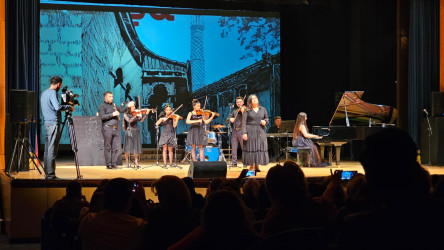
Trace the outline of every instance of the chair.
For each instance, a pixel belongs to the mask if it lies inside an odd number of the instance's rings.
[[[302,166],[306,166],[310,167],[311,165],[311,156],[310,158],[311,152],[311,148],[309,147],[288,147],[285,149],[286,155],[286,160],[290,159],[289,158],[289,154],[291,153],[295,153],[297,154],[297,158],[296,162],[300,165]]]

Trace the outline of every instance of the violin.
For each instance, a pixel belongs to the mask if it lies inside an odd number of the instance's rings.
[[[177,114],[171,114],[167,116],[166,117],[166,118],[177,119],[182,120],[183,118],[183,117]]]
[[[134,116],[141,114],[141,115],[144,114],[148,114],[149,112],[150,111],[154,113],[155,111],[156,113],[156,109],[149,109],[145,108],[147,109],[136,109],[130,113]]]
[[[195,111],[197,116],[205,114],[206,115],[211,115],[212,111],[210,110],[206,110],[200,109]],[[220,115],[217,113],[215,113],[216,118],[218,116]]]

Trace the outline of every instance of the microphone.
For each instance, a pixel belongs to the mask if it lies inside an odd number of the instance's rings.
[[[423,111],[428,117],[429,115],[429,114],[426,109],[423,109]]]

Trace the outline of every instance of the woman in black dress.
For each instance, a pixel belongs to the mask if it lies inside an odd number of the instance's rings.
[[[124,145],[123,150],[125,155],[126,167],[131,167],[129,158],[132,153],[134,156],[134,162],[136,167],[139,168],[138,162],[138,158],[142,151],[142,145],[140,131],[138,124],[138,122],[143,122],[146,118],[150,111],[149,109],[147,113],[143,118],[141,113],[133,116],[132,114],[135,110],[135,104],[129,105],[128,112],[124,113],[124,124],[123,129],[125,130],[124,141]]]
[[[311,149],[310,158],[310,166],[325,166],[321,161],[320,155],[318,150],[316,146],[311,139],[320,139],[323,137],[309,133],[308,128],[306,122],[307,118],[307,114],[301,111],[297,116],[293,133],[293,138],[292,143],[293,147],[308,147]]]
[[[208,119],[203,115],[203,111],[200,103],[197,99],[193,99],[192,103],[193,107],[193,111],[189,112],[187,117],[186,124],[189,124],[190,126],[187,136],[187,145],[191,147],[191,152],[192,160],[196,162],[196,146],[200,147],[199,148],[199,155],[200,161],[204,161],[204,148],[207,144],[207,137],[204,126],[209,124],[214,117],[215,113],[213,111],[211,115]]]
[[[267,112],[264,107],[260,106],[259,101],[256,95],[253,94],[248,97],[247,103],[247,107],[244,112],[242,118],[243,148],[243,154],[242,159],[244,167],[245,166],[249,165],[251,170],[259,171],[259,165],[267,165],[269,162],[268,149],[266,133],[266,126],[269,121]]]
[[[156,126],[163,126],[159,142],[159,147],[163,147],[163,160],[164,164],[163,168],[167,169],[167,152],[169,152],[170,167],[173,163],[173,148],[177,147],[176,139],[176,135],[175,128],[177,127],[179,116],[174,115],[170,117],[172,113],[172,109],[170,105],[166,104],[164,108],[164,113],[161,114],[157,122],[156,121]]]

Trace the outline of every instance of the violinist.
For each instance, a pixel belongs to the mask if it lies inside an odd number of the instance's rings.
[[[241,97],[237,97],[236,100],[236,107],[234,111],[230,114],[229,118],[229,122],[232,123],[232,134],[231,138],[232,150],[232,167],[237,167],[237,152],[239,144],[242,150],[243,149],[242,128],[242,113],[244,112],[245,108],[244,103],[244,99]]]
[[[202,110],[200,102],[196,99],[193,99],[192,103],[193,107],[193,111],[189,112],[186,121],[186,123],[190,125],[190,128],[187,135],[187,145],[191,146],[192,158],[193,161],[196,161],[196,156],[194,152],[196,152],[196,146],[199,146],[199,155],[200,161],[204,161],[204,153],[203,146],[207,146],[207,141],[205,129],[206,125],[208,125],[215,116],[215,112],[205,112],[205,110]],[[207,118],[205,114],[206,113],[212,116]]]
[[[134,155],[134,159],[135,167],[139,168],[138,162],[138,158],[142,151],[142,145],[140,131],[138,124],[138,122],[144,122],[144,121],[151,110],[149,109],[143,110],[136,110],[134,103],[128,105],[129,107],[128,112],[124,113],[123,130],[125,131],[124,140],[124,148],[123,146],[125,157],[125,166],[129,168],[131,167],[129,158],[131,153]],[[145,116],[141,117],[144,112]]]
[[[166,169],[167,167],[167,152],[169,152],[169,156],[170,166],[172,166],[173,162],[173,148],[177,147],[176,139],[176,135],[175,128],[177,127],[178,121],[182,118],[178,115],[172,113],[172,109],[169,103],[164,106],[164,112],[161,113],[157,122],[156,121],[156,126],[161,126],[163,127],[159,141],[159,147],[162,147],[163,151],[163,161],[164,163],[163,168]]]

